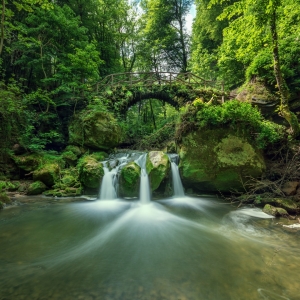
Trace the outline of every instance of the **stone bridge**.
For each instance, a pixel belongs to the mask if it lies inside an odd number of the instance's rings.
[[[140,72],[130,73],[122,73],[112,74],[107,76],[99,82],[93,85],[93,90],[95,94],[109,105],[112,109],[121,114],[125,114],[128,109],[135,104],[143,100],[150,99],[157,99],[167,103],[177,108],[197,98],[201,98],[205,101],[215,100],[222,103],[227,95],[224,90],[224,82],[208,80],[202,78],[191,73],[159,72]]]

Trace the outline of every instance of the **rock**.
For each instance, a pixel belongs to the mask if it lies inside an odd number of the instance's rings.
[[[282,208],[275,207],[269,204],[266,204],[263,209],[263,213],[264,212],[267,214],[277,217],[285,217],[289,216],[286,210]]]
[[[300,206],[292,200],[291,199],[283,198],[261,198],[260,200],[260,204],[264,205],[267,204],[273,205],[277,208],[279,207],[284,209],[289,213],[299,213],[300,211]]]
[[[39,181],[36,181],[29,185],[27,192],[27,195],[35,195],[42,194],[47,188],[47,187],[43,182]]]
[[[285,195],[289,196],[294,195],[297,193],[297,189],[299,185],[299,182],[297,181],[291,181],[293,182],[288,182],[284,183],[284,184],[281,190],[285,193]]]
[[[146,169],[149,176],[150,184],[152,192],[153,191],[155,191],[160,188],[161,190],[166,186],[168,177],[169,177],[170,168],[170,164],[169,159],[167,155],[161,151],[152,151],[148,153],[146,163]]]
[[[54,163],[50,163],[46,164],[41,167],[33,172],[33,177],[34,181],[39,181],[43,182],[46,186],[51,187],[55,184],[56,181],[59,177],[59,168],[58,164]]]
[[[70,168],[68,169],[62,170],[60,174],[60,178],[55,184],[52,189],[43,193],[45,195],[50,196],[67,197],[71,197],[78,196],[82,194],[82,186],[79,180],[79,172],[77,168]]]
[[[122,197],[137,197],[139,196],[139,192],[140,178],[141,168],[134,162],[130,162],[121,169],[119,185],[119,190],[121,198]]]
[[[4,207],[4,204],[0,201],[0,209],[1,211]]]
[[[102,163],[98,162],[92,155],[88,155],[81,158],[77,166],[79,171],[79,179],[82,184],[86,187],[91,188],[98,188],[100,185],[101,180],[104,176],[104,172]]]
[[[115,147],[121,142],[122,136],[122,132],[120,127],[117,123],[116,119],[110,113],[91,110],[85,110],[76,116],[69,126],[69,142],[74,145],[85,146],[89,148],[102,150],[106,150],[111,149]]]
[[[23,154],[25,155],[13,156],[12,157],[16,164],[19,168],[28,172],[31,172],[37,169],[41,161],[41,156],[37,154]]]
[[[183,183],[185,187],[204,192],[214,192],[219,191],[223,192],[240,191],[244,191],[244,187],[243,182],[249,181],[249,177],[257,178],[260,177],[266,168],[264,159],[260,150],[256,149],[245,136],[240,136],[233,129],[221,128],[210,129],[194,131],[183,137],[180,149],[180,162],[179,167]]]
[[[4,203],[5,204],[10,204],[12,202],[10,198],[5,192],[0,192],[0,202]]]
[[[71,166],[75,166],[79,157],[83,154],[82,153],[81,149],[77,146],[72,145],[68,145],[62,153],[62,156],[65,161]]]

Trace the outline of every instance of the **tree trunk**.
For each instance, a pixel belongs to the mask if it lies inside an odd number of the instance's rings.
[[[282,75],[279,56],[278,37],[277,33],[276,20],[276,10],[275,7],[272,13],[270,21],[270,27],[272,38],[272,45],[274,65],[274,72],[281,100],[280,107],[280,113],[286,120],[289,123],[293,136],[297,136],[299,133],[299,125],[298,120],[295,114],[290,111],[288,103],[289,97],[289,93],[288,88],[284,79]]]
[[[4,30],[5,14],[5,0],[2,0],[2,7],[1,24],[1,30],[0,47],[0,56],[1,56],[3,48],[4,42]]]

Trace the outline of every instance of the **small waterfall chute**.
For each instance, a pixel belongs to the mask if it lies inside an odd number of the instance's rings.
[[[150,187],[148,175],[146,169],[146,165],[147,153],[143,154],[135,161],[141,168],[140,187],[140,202],[144,204],[149,203],[151,199],[150,194]]]
[[[172,179],[173,189],[174,195],[172,196],[177,197],[185,197],[184,190],[180,176],[179,170],[178,167],[178,155],[174,154],[171,155],[169,155],[170,163],[171,163]]]
[[[117,195],[114,182],[115,177],[117,173],[117,168],[111,169],[110,171],[108,167],[105,166],[103,167],[104,171],[104,176],[102,180],[100,191],[100,200],[113,200],[117,198]]]

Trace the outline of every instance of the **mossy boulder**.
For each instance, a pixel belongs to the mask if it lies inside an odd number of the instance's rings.
[[[139,192],[140,178],[141,169],[135,162],[131,162],[129,163],[123,167],[120,173],[119,190],[121,198],[122,197],[137,197],[139,196]]]
[[[35,195],[42,194],[47,188],[47,187],[43,182],[39,181],[36,181],[29,185],[29,186],[27,190],[27,195]]]
[[[4,192],[0,192],[0,202],[4,203],[5,204],[10,204],[12,202],[9,196]]]
[[[159,189],[163,192],[163,190],[167,183],[170,171],[170,163],[169,159],[167,155],[161,151],[152,151],[148,153],[146,163],[146,169],[149,176],[151,191],[155,191]]]
[[[293,214],[298,213],[300,212],[300,203],[297,203],[292,200],[293,199],[283,198],[260,198],[259,201],[255,201],[254,203],[258,205],[265,205],[269,204],[270,205],[276,206],[276,208],[282,208],[288,212]]]
[[[59,177],[59,171],[60,169],[58,164],[54,163],[50,163],[44,165],[37,170],[36,169],[33,173],[33,177],[34,181],[39,181],[43,182],[46,186],[51,187],[55,184],[56,181]]]
[[[69,127],[69,143],[76,145],[83,146],[94,149],[105,150],[111,149],[117,146],[121,141],[122,137],[122,133],[121,129],[113,115],[109,113],[105,112],[101,112],[93,110],[85,110],[76,116],[70,124]]]
[[[31,172],[35,170],[39,167],[40,164],[42,159],[41,155],[34,153],[30,153],[32,154],[25,154],[17,156],[12,156],[12,158],[18,167],[23,170],[29,172]]]
[[[104,175],[103,165],[92,155],[88,155],[81,158],[77,166],[79,171],[79,179],[83,186],[90,188],[97,188],[100,186],[100,182]]]
[[[83,190],[82,186],[79,180],[79,172],[77,168],[70,168],[68,169],[62,170],[60,173],[60,178],[55,184],[52,189],[44,192],[43,194],[49,196],[68,197],[72,197],[81,195]]]
[[[71,166],[75,166],[77,162],[77,161],[82,154],[80,147],[72,145],[68,145],[62,153],[62,158]]]
[[[261,151],[255,148],[246,137],[238,133],[232,129],[219,129],[212,129],[200,130],[192,132],[183,137],[180,149],[180,162],[179,166],[183,184],[188,188],[192,188],[201,192],[214,192],[219,191],[223,192],[238,191],[243,191],[244,187],[243,182],[246,182],[250,177],[257,178],[261,176],[265,169],[265,163]]]
[[[263,213],[264,212],[267,214],[277,217],[287,217],[288,215],[287,211],[285,209],[281,208],[275,207],[269,204],[266,204],[263,209]]]

